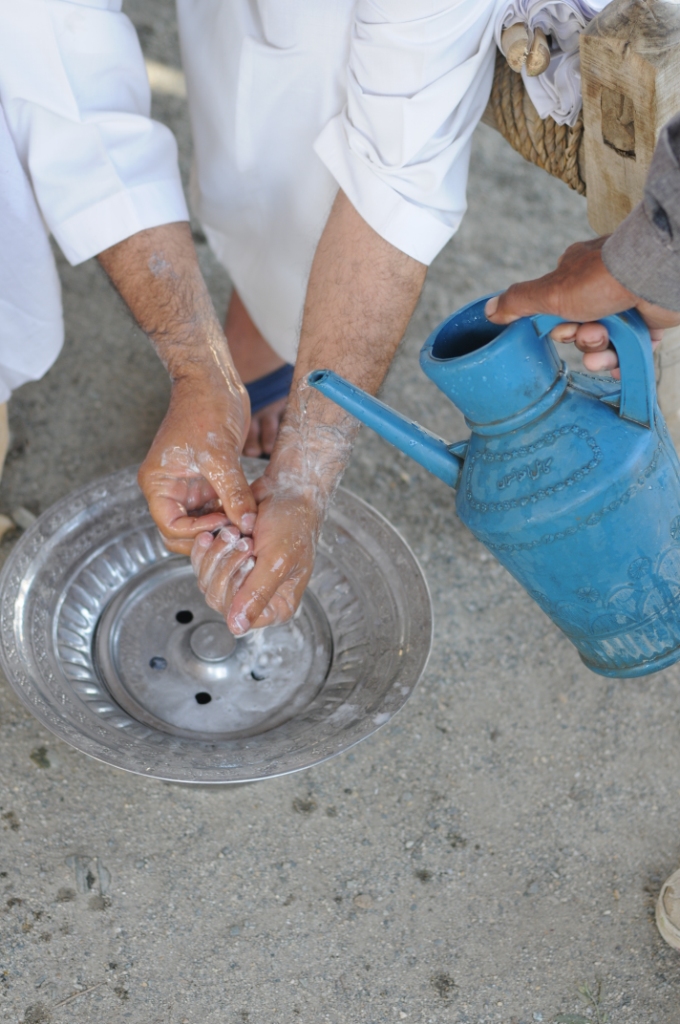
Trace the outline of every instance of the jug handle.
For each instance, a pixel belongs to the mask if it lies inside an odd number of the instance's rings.
[[[617,353],[621,374],[621,396],[619,408],[619,416],[649,428],[653,428],[656,403],[656,389],[651,340],[646,324],[638,312],[632,309],[619,314],[602,318],[599,322],[607,328],[610,341]],[[531,318],[537,333],[541,336],[548,334],[555,326],[566,321],[560,317],[541,314]]]

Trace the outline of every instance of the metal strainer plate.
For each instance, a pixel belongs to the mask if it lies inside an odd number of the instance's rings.
[[[0,576],[0,662],[17,695],[46,727],[81,751],[122,769],[168,780],[202,783],[233,783],[261,779],[306,768],[348,748],[387,722],[409,697],[425,666],[431,643],[432,624],[429,594],[420,567],[408,546],[384,518],[351,493],[340,489],[323,529],[312,580],[293,621],[235,639],[219,616],[205,605],[187,558],[169,554],[161,541],[136,482],[136,471],[129,468],[80,489],[48,510],[17,543]],[[250,479],[260,474],[264,465],[256,460],[243,460]]]

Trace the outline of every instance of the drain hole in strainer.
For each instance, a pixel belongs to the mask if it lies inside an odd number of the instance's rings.
[[[161,671],[167,668],[167,662],[165,658],[159,656],[155,656],[150,659],[149,665],[152,669],[156,670]]]
[[[259,674],[254,670],[252,671],[251,672],[251,677],[256,681],[260,681],[264,680],[265,676],[261,674]]]
[[[198,704],[204,705],[210,703],[212,699],[211,695],[204,691],[196,694],[195,698]]]
[[[181,610],[177,612],[175,617],[177,622],[181,624],[187,624],[193,621],[194,616],[192,612],[188,610]]]

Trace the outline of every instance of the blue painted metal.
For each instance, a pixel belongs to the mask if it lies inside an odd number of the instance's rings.
[[[468,441],[449,445],[327,370],[310,375],[309,382],[455,488],[458,516],[507,568],[576,646],[585,664],[595,672],[618,678],[652,673],[680,659],[680,464],[657,403],[650,340],[644,323],[635,311],[603,319],[619,358],[622,382],[567,371],[547,334],[560,320],[543,316],[524,319],[502,329],[485,320],[483,298],[454,313],[434,331],[421,350],[421,368],[462,411],[472,432]]]

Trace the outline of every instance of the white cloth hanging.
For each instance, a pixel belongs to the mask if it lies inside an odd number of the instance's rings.
[[[532,32],[539,28],[552,37],[554,48],[567,53],[577,52],[579,45],[579,34],[585,27],[607,4],[610,0],[541,0],[500,0],[495,25],[496,44],[500,47],[502,33],[504,29],[515,23],[524,23]]]
[[[582,105],[579,51],[579,35],[590,21],[611,1],[609,0],[500,0],[496,14],[495,39],[500,48],[503,30],[518,21],[528,26],[531,35],[539,27],[552,41],[551,61],[546,71],[535,77],[528,76],[523,68],[522,76],[528,94],[541,118],[552,117],[557,123],[573,126],[578,118]]]
[[[580,59],[578,51],[570,53],[556,52],[551,55],[551,61],[546,71],[535,77],[528,76],[523,68],[521,73],[528,95],[541,118],[551,117],[560,125],[566,124],[573,127],[578,119],[582,106],[582,93],[580,67]]]

